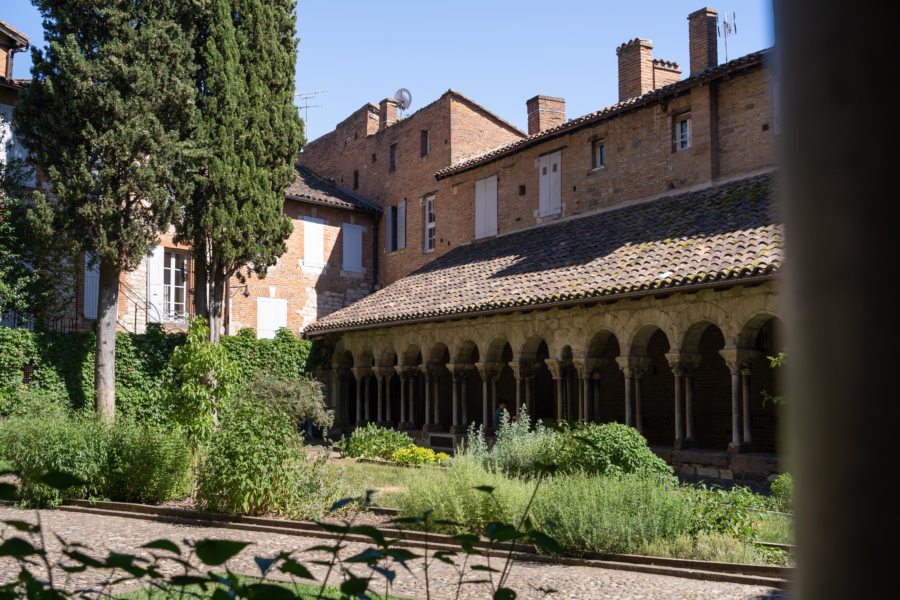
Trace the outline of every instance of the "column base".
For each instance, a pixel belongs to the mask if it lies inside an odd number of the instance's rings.
[[[467,430],[466,426],[460,425],[452,425],[449,430],[450,433],[457,434],[465,434]]]
[[[727,452],[731,454],[737,454],[746,451],[741,443],[730,442],[727,448]]]
[[[446,426],[439,423],[433,423],[427,424],[423,427],[423,432],[444,432],[447,430]]]

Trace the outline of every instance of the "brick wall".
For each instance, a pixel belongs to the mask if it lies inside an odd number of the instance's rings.
[[[301,154],[301,162],[320,175],[331,178],[344,187],[353,188],[354,171],[358,171],[358,193],[388,210],[405,199],[407,203],[406,248],[394,251],[386,250],[387,219],[382,218],[379,227],[379,284],[386,285],[397,280],[459,244],[467,242],[475,235],[467,220],[458,218],[459,207],[449,185],[435,180],[434,172],[460,160],[522,137],[521,133],[454,92],[447,92],[436,101],[382,130],[378,130],[379,108],[369,103],[337,125],[335,130],[310,143]],[[436,247],[431,253],[424,250],[424,196],[435,193]],[[431,153],[421,156],[421,131],[428,131]],[[394,143],[397,149],[397,169],[390,171],[389,150]]]
[[[771,76],[766,68],[757,69],[736,74],[723,82],[695,87],[685,94],[667,100],[665,104],[655,103],[546,142],[448,178],[456,212],[452,230],[457,233],[474,232],[475,180],[494,175],[498,175],[498,234],[538,225],[539,185],[538,160],[541,155],[558,150],[562,152],[562,217],[614,206],[680,189],[698,186],[775,166],[775,146]],[[690,115],[692,126],[691,148],[673,152],[674,122],[681,115]],[[591,145],[593,140],[602,140],[606,154],[606,167],[596,170],[592,168]]]
[[[242,284],[234,278],[232,285],[231,330],[234,334],[242,327],[257,328],[257,298],[287,298],[287,326],[296,334],[316,319],[346,306],[371,293],[373,281],[373,240],[375,216],[370,214],[294,201],[285,201],[285,212],[293,221],[294,230],[286,242],[287,252],[280,257],[278,263],[269,269],[265,280],[252,277],[247,281],[249,297],[244,297]],[[304,226],[302,216],[325,220],[324,243],[324,267],[304,266]],[[362,273],[343,272],[343,242],[341,227],[345,223],[363,226]]]

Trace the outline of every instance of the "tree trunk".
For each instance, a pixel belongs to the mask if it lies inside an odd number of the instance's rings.
[[[208,320],[209,316],[208,296],[207,292],[208,278],[207,274],[208,262],[205,245],[198,245],[195,249],[193,254],[194,264],[194,315],[204,318]]]
[[[217,267],[211,272],[209,307],[210,342],[217,343],[221,335],[226,276],[223,269]]]
[[[95,359],[95,404],[98,417],[103,422],[113,422],[115,417],[115,354],[119,285],[119,268],[103,258],[100,262],[97,333]]]

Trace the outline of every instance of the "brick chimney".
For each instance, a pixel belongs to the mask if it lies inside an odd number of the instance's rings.
[[[380,101],[379,116],[379,125],[378,130],[381,131],[398,120],[397,115],[397,101],[392,98],[387,98]]]
[[[705,7],[692,13],[687,17],[689,25],[690,74],[692,75],[718,65],[717,50],[717,12],[714,8]]]
[[[674,83],[680,80],[681,72],[679,65],[675,62],[662,59],[653,59],[653,89]]]
[[[562,124],[566,121],[565,110],[565,100],[562,98],[538,95],[526,101],[527,114],[528,120],[528,134],[533,135]]]
[[[633,97],[639,96],[652,90],[654,85],[653,46],[651,39],[636,38],[620,45],[616,51],[618,58],[619,98],[620,102]]]

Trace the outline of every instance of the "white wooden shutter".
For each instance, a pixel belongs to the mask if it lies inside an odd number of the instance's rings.
[[[83,313],[85,318],[93,320],[97,318],[98,310],[99,288],[99,260],[92,265],[90,265],[93,255],[89,254],[85,254],[84,259],[84,283],[83,306]]]
[[[383,214],[383,218],[385,221],[385,251],[389,253],[392,249],[392,233],[393,229],[392,222],[392,215],[395,207],[387,207]]]
[[[475,238],[485,237],[485,179],[475,181]]]
[[[493,176],[485,179],[485,204],[484,209],[485,213],[484,217],[485,221],[485,235],[494,237],[497,233],[497,176]]]
[[[406,247],[406,213],[407,201],[403,199],[398,205],[397,226],[398,230],[397,235],[397,250],[402,249]]]
[[[287,326],[287,299],[258,297],[257,300],[257,339],[269,339],[274,338],[279,328]]]
[[[151,323],[158,323],[165,322],[166,315],[164,281],[164,264],[165,250],[163,246],[157,245],[152,251],[147,260],[147,299],[148,303],[147,316],[147,321]]]
[[[316,219],[308,217],[304,217],[304,255],[303,262],[304,266],[308,266],[319,267],[324,266],[324,221],[320,219]]]
[[[344,223],[342,226],[343,248],[343,270],[347,272],[362,272],[362,242],[363,228],[358,225]]]
[[[539,207],[538,216],[544,216],[550,213],[550,158],[548,154],[539,158]]]
[[[549,214],[557,214],[561,212],[561,151],[553,152],[549,157],[550,170],[549,187]]]

